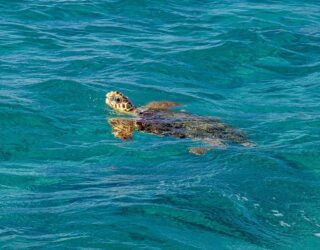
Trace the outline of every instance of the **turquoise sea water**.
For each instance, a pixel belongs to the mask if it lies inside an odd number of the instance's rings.
[[[0,0],[0,249],[320,249],[320,1],[226,1],[218,1],[77,0],[32,0],[10,1]],[[188,155],[187,148],[199,144],[190,140],[181,140],[136,133],[133,141],[123,142],[114,138],[106,119],[118,116],[104,105],[105,92],[118,89],[129,96],[137,106],[156,100],[170,100],[183,103],[182,109],[193,113],[220,118],[245,132],[258,146],[250,149],[236,146],[212,151],[203,156]]]

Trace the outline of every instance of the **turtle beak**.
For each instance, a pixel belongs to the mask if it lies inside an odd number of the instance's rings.
[[[110,105],[114,105],[114,102],[111,98],[111,93],[110,92],[106,94],[106,101],[105,101],[107,105],[112,106]]]

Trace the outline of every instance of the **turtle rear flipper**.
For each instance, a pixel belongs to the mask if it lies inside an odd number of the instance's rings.
[[[252,148],[257,146],[255,143],[251,142],[248,141],[248,142],[241,143],[242,146]]]
[[[189,153],[195,154],[197,155],[201,155],[205,154],[209,151],[211,151],[218,148],[222,149],[226,148],[226,145],[220,140],[215,138],[209,139],[207,138],[202,141],[210,145],[210,147],[191,147],[188,149]]]
[[[189,147],[188,150],[189,153],[197,155],[201,155],[205,154],[209,151],[213,149],[212,148],[204,147]]]
[[[112,132],[116,138],[118,138],[124,140],[128,140],[132,139],[135,126],[135,121],[131,119],[125,118],[112,118],[108,120],[109,123],[112,127]]]
[[[182,105],[179,103],[168,101],[160,101],[158,102],[151,102],[149,103],[145,106],[144,107],[145,109],[158,110],[167,110],[174,107]]]
[[[203,140],[205,142],[216,148],[224,148],[228,147],[219,139],[217,138],[207,138]]]

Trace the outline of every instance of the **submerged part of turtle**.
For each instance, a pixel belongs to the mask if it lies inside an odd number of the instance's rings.
[[[133,133],[135,131],[139,131],[154,134],[161,136],[168,136],[180,138],[191,138],[196,140],[200,140],[212,146],[223,148],[226,142],[237,143],[246,146],[254,146],[243,134],[230,126],[223,123],[218,119],[203,117],[180,111],[170,110],[173,107],[180,105],[177,103],[168,101],[152,102],[140,108],[138,108],[132,104],[128,97],[117,91],[113,91],[106,94],[106,104],[115,110],[119,112],[133,115],[133,118],[113,118],[109,119],[109,123],[112,127],[113,133],[116,137],[125,140],[132,139]],[[190,148],[189,152],[197,154],[202,154],[207,152],[210,148]]]

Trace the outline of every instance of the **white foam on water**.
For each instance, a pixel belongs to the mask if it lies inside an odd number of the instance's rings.
[[[280,221],[280,225],[283,227],[291,227],[291,225],[283,221]]]
[[[270,210],[272,211],[274,216],[277,217],[283,217],[284,215],[277,210]]]

